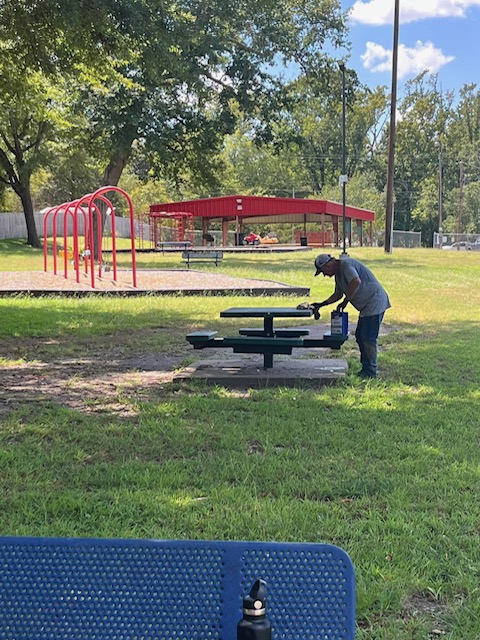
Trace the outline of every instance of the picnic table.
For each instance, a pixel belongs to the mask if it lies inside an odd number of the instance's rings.
[[[180,251],[180,250],[184,251],[191,247],[192,243],[189,241],[158,241],[156,247],[157,249],[161,249],[163,255],[166,249],[172,251]]]
[[[187,334],[186,339],[196,349],[201,349],[213,347],[231,347],[235,353],[258,353],[264,355],[264,368],[273,368],[273,355],[278,354],[291,354],[293,348],[315,348],[320,347],[334,349],[340,349],[341,345],[348,339],[348,334],[333,335],[325,333],[322,339],[309,338],[309,330],[304,328],[280,328],[274,327],[274,319],[279,318],[300,318],[311,317],[314,312],[310,309],[300,309],[288,307],[233,307],[220,312],[220,318],[263,318],[263,328],[240,328],[238,336],[228,337],[217,337],[217,331],[198,331]]]

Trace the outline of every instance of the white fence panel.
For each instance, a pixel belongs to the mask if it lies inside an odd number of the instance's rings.
[[[0,213],[0,239],[7,239],[28,238],[24,213],[8,213]],[[115,217],[115,223],[116,235],[119,237],[130,238],[130,218],[125,218]],[[149,225],[135,220],[135,238],[144,237],[147,241],[150,237],[150,229]],[[44,229],[44,214],[37,212],[34,215],[38,236],[43,239]],[[62,237],[64,233],[64,216],[61,211],[57,216],[56,225],[57,237]],[[52,238],[53,232],[53,214],[47,219],[47,236]],[[73,223],[72,216],[68,214],[67,219],[67,235],[73,235]],[[78,215],[78,230],[80,235],[84,235],[84,220],[82,215]],[[107,217],[105,231],[107,234],[111,233],[111,225],[110,218]]]
[[[398,230],[393,230],[392,235],[392,243],[393,247],[402,248],[417,248],[421,247],[421,232],[417,232]]]

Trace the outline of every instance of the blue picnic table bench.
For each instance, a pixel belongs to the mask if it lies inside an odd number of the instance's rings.
[[[353,640],[355,632],[355,579],[353,566],[348,554],[337,546],[321,543],[218,541],[0,537],[0,640],[195,640],[235,640],[237,624],[242,616],[242,598],[258,578],[267,581],[267,610],[276,638],[287,640],[326,638],[333,640]]]
[[[314,312],[310,309],[301,309],[286,307],[269,307],[265,308],[247,307],[233,307],[221,312],[219,317],[230,318],[263,318],[263,328],[240,328],[238,336],[226,337],[217,337],[218,331],[197,331],[190,333],[186,336],[187,341],[196,349],[227,347],[232,348],[234,353],[258,353],[264,355],[264,368],[273,368],[273,355],[278,354],[291,355],[293,348],[329,348],[337,351],[348,338],[348,334],[340,334],[336,335],[324,334],[323,338],[309,338],[309,330],[304,328],[274,328],[274,318],[300,318],[311,317]]]

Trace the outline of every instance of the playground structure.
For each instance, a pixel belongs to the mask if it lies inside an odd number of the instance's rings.
[[[76,282],[80,282],[81,261],[83,264],[84,273],[90,275],[91,288],[95,288],[95,273],[101,279],[107,269],[103,260],[104,240],[104,221],[101,205],[106,206],[105,215],[111,217],[111,230],[112,280],[117,283],[117,259],[115,221],[115,208],[105,194],[112,192],[118,193],[126,199],[129,207],[131,251],[132,281],[133,287],[137,287],[135,240],[135,225],[133,205],[131,198],[125,191],[115,186],[106,186],[98,189],[93,193],[85,195],[79,199],[52,207],[45,213],[44,222],[44,272],[48,271],[48,248],[47,227],[50,217],[52,218],[53,234],[53,272],[57,276],[57,255],[61,255],[58,249],[57,219],[59,214],[63,216],[63,246],[61,254],[63,261],[63,272],[64,278],[68,278],[68,263],[72,261],[76,275]],[[68,245],[68,221],[70,217],[73,228],[73,248],[70,252]],[[83,248],[80,250],[80,237],[78,219],[80,215],[83,220]]]
[[[165,239],[162,236],[164,223],[168,223],[169,236],[168,240],[176,242],[180,242],[189,241],[193,246],[194,242],[194,217],[192,213],[179,211],[168,212],[162,211],[148,213],[148,218],[150,229],[150,237],[154,249]]]

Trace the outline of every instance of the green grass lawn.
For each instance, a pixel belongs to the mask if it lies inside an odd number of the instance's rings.
[[[385,317],[386,334],[380,338],[380,380],[364,383],[351,374],[335,388],[264,389],[243,392],[193,385],[180,389],[166,385],[148,397],[117,392],[128,413],[66,408],[51,400],[28,401],[5,416],[0,428],[0,534],[15,535],[323,541],[338,544],[349,553],[356,567],[358,639],[376,640],[417,640],[439,637],[460,640],[480,639],[480,452],[480,288],[480,254],[430,250],[396,250],[388,256],[380,249],[352,249],[350,254],[370,266],[391,295],[392,307]],[[219,320],[219,312],[228,306],[295,305],[298,298],[171,297],[117,298],[27,298],[0,298],[1,373],[34,361],[47,363],[102,352],[106,345],[125,356],[156,351],[198,356],[185,345],[184,333],[196,328],[237,328],[244,322]],[[332,292],[332,280],[312,277],[314,252],[255,256],[226,255],[218,271],[243,277],[264,278],[311,287],[311,300],[322,300]],[[9,240],[0,242],[0,270],[43,269],[42,254]],[[180,255],[140,254],[140,267],[181,268]],[[359,367],[357,347],[351,339],[340,352],[354,373]],[[198,267],[212,272],[213,265]]]

